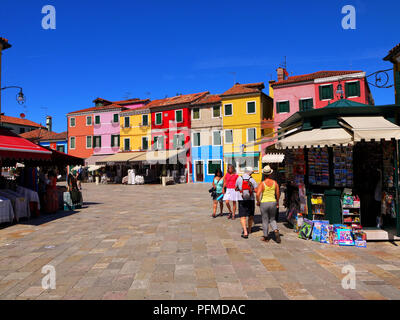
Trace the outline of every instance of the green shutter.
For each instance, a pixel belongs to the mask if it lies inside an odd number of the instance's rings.
[[[114,135],[111,135],[111,147],[114,147]]]
[[[355,93],[357,97],[360,97],[361,96],[360,91],[360,82],[358,82],[360,81],[356,82],[356,92]]]
[[[321,86],[319,86],[319,99],[322,100],[323,100],[323,89],[322,91],[323,87]]]

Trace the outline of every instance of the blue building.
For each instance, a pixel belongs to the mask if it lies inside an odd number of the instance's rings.
[[[223,145],[221,103],[221,98],[217,95],[208,94],[204,97],[191,104],[191,145],[192,167],[192,181],[196,183],[212,183],[216,168],[223,170]]]
[[[67,132],[57,133],[40,128],[29,132],[26,132],[20,135],[22,137],[33,142],[42,146],[48,147],[51,149],[59,151],[64,153],[68,153],[67,136]]]

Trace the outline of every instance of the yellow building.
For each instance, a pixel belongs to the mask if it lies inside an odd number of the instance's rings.
[[[389,61],[393,63],[394,78],[395,98],[395,104],[400,105],[400,43],[397,45],[389,51],[388,55],[384,58],[385,61]]]
[[[151,119],[150,110],[145,107],[135,109],[122,111],[120,114],[120,147],[121,151],[143,151],[151,149]]]
[[[237,84],[221,95],[222,102],[223,136],[224,169],[226,173],[228,164],[233,164],[239,174],[243,173],[244,168],[248,166],[253,168],[254,172],[253,176],[257,182],[261,182],[262,172],[261,158],[262,154],[261,145],[259,142],[262,137],[261,122],[264,119],[273,119],[273,99],[261,91],[265,88],[264,83],[260,83],[242,84]],[[269,133],[265,131],[274,129],[264,129],[264,135]]]

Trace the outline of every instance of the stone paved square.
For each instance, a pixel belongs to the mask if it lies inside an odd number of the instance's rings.
[[[85,202],[84,208],[70,213],[60,212],[54,215],[44,216],[0,229],[0,299],[180,299],[325,299],[374,299],[379,300],[400,298],[400,252],[395,244],[388,242],[369,242],[367,248],[339,247],[298,239],[293,231],[279,223],[283,242],[279,245],[272,240],[268,243],[259,241],[262,234],[259,212],[256,208],[257,231],[251,234],[247,241],[240,237],[241,229],[239,220],[231,221],[225,216],[211,219],[211,199],[208,192],[209,186],[204,184],[175,185],[164,187],[160,185],[146,185],[136,186],[83,184],[83,194]],[[353,265],[356,270],[356,288],[352,290],[343,290],[341,282],[344,275],[341,271],[344,265]],[[53,265],[56,271],[56,289],[42,289],[42,267],[46,265]]]

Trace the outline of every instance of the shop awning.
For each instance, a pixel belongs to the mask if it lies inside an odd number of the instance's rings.
[[[88,170],[90,172],[92,172],[100,169],[105,166],[101,165],[89,165]]]
[[[331,128],[329,129],[316,129],[307,131],[303,131],[296,133],[278,141],[275,146],[279,149],[294,148],[315,147],[322,147],[327,146],[329,147],[337,145],[347,145],[352,143],[352,137],[345,129],[341,128]]]
[[[146,162],[151,163],[164,163],[168,160],[170,160],[169,163],[178,163],[174,160],[181,162],[179,163],[185,164],[186,162],[186,150],[184,149],[181,149],[177,150],[168,150],[148,151],[146,154]]]
[[[21,137],[15,134],[9,130],[4,128],[0,128],[0,158],[2,162],[7,161],[15,161],[21,162],[33,160],[51,160],[52,152]]]
[[[115,154],[104,157],[103,158],[96,161],[96,165],[102,165],[120,163],[125,163],[141,154],[146,153],[147,152],[120,152]]]
[[[282,163],[285,157],[285,155],[284,154],[274,153],[268,153],[262,157],[262,163]]]
[[[395,140],[400,140],[400,127],[381,116],[376,116],[372,117],[340,117],[346,123],[340,123],[344,126],[347,127],[353,131],[354,135],[354,141],[357,142],[363,140],[367,141],[376,140],[374,141],[397,139]]]
[[[93,155],[85,160],[85,166],[88,166],[97,164],[97,162],[101,162],[104,158],[106,158],[110,156],[109,154],[107,155]]]
[[[83,165],[84,163],[84,159],[66,154],[62,152],[55,150],[51,150],[52,154],[51,156],[52,164],[61,165]]]

